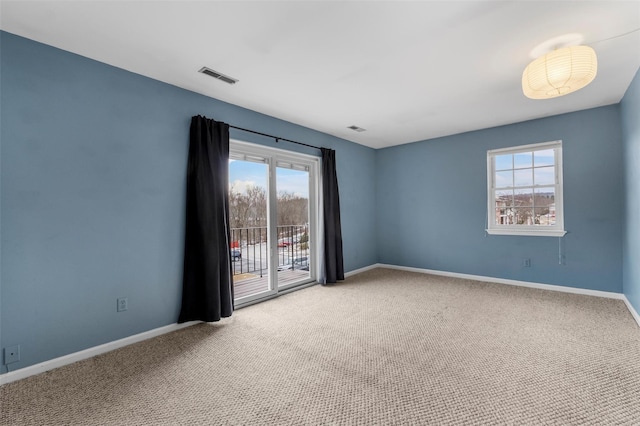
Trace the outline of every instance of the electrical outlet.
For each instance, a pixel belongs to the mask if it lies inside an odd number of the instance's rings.
[[[6,347],[4,350],[4,363],[5,365],[20,361],[20,345],[14,345],[16,346]]]
[[[120,312],[127,311],[128,307],[128,299],[126,298],[118,298],[117,301],[117,312]]]
[[[523,267],[531,267],[531,260],[530,258],[527,258],[523,259]]]

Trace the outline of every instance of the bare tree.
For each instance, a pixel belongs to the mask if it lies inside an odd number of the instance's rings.
[[[243,193],[239,191],[232,185],[229,192],[230,212],[230,222],[231,228],[239,228],[262,227],[266,226],[266,221],[267,217],[266,208],[267,203],[266,198],[266,192],[265,188],[254,186],[249,186]]]
[[[233,231],[232,239],[253,242],[261,240],[266,236],[267,218],[267,195],[265,187],[249,186],[242,192],[232,184],[229,192],[230,212],[230,224]],[[308,224],[308,200],[289,192],[283,191],[278,194],[277,203],[277,225],[282,228],[282,237],[291,237],[298,232],[289,226],[299,226]],[[255,228],[262,228],[256,232]]]
[[[286,191],[281,191],[278,195],[278,226],[289,225],[305,225],[308,221],[308,200]]]

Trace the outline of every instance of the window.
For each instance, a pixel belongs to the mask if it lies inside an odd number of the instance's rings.
[[[288,151],[231,140],[230,145],[229,176],[230,234],[230,246],[232,257],[234,295],[236,307],[312,282],[317,279],[318,262],[317,237],[319,170],[320,158]]]
[[[488,186],[488,233],[501,235],[562,236],[566,233],[564,229],[562,195],[562,141],[549,142],[487,151]]]

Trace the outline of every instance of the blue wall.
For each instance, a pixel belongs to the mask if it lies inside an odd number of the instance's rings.
[[[622,292],[622,148],[619,107],[615,105],[383,149],[378,151],[377,164],[378,246],[379,259],[382,263],[615,292]],[[564,264],[558,264],[559,238],[485,235],[487,206],[486,150],[556,140],[563,140],[563,161],[565,228],[568,232],[561,240]],[[524,258],[531,258],[531,267],[522,267]]]
[[[175,322],[180,311],[186,169],[190,117],[199,114],[240,126],[319,146],[336,148],[341,198],[346,271],[377,263],[375,232],[375,150],[197,94],[38,43],[0,31],[1,54],[0,97],[1,201],[0,348],[20,343],[22,361],[11,365],[13,370]],[[272,139],[232,132],[234,138],[276,147]],[[117,297],[129,298],[129,311],[116,313]],[[316,155],[318,151],[292,145],[290,149]]]
[[[640,309],[640,267],[631,260],[640,258],[640,135],[639,122],[640,84],[638,75],[621,104],[379,150],[375,150],[232,105],[0,31],[0,187],[0,348],[20,343],[23,361],[10,366],[16,369],[176,322],[180,303],[184,214],[184,193],[189,121],[192,115],[202,114],[225,122],[337,150],[346,270],[353,270],[379,262],[400,265],[617,292],[623,292]],[[561,239],[564,264],[558,265],[558,238],[544,237],[486,236],[486,150],[563,139],[566,236]],[[280,148],[290,147],[256,135],[232,132],[233,138]],[[129,297],[129,311],[116,314],[116,297]],[[290,150],[316,155],[315,150],[291,145]],[[522,267],[524,257],[532,260],[531,268]]]
[[[624,293],[637,312],[640,312],[640,71],[638,71],[626,93],[621,103],[625,183],[625,207],[624,218],[625,228],[623,246],[623,281]]]

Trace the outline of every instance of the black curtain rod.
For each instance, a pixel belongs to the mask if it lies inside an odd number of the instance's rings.
[[[276,140],[276,143],[282,140],[282,141],[286,141],[292,143],[316,149],[321,150],[321,148],[316,146],[304,143],[299,142],[292,140],[271,135],[251,130],[231,125],[229,125],[229,127],[235,129],[255,134],[272,138]]]

